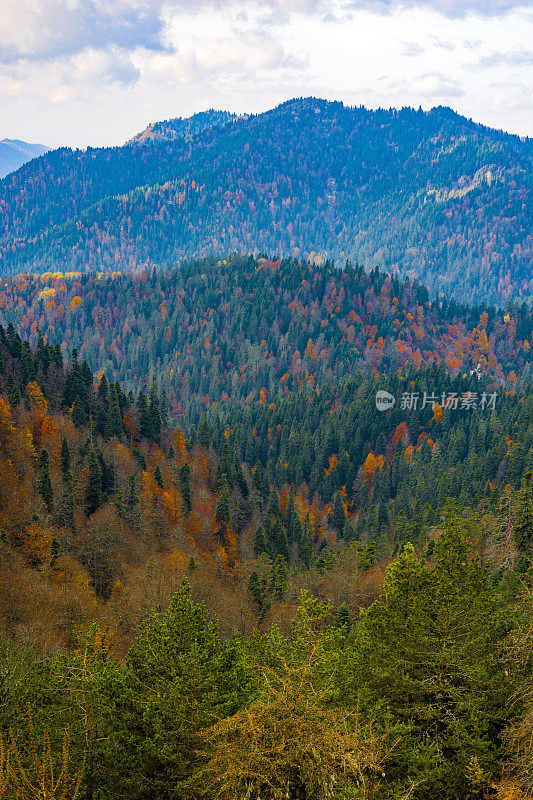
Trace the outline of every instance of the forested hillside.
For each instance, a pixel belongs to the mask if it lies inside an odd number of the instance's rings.
[[[438,289],[448,297],[455,293],[476,302],[500,302],[510,299],[531,300],[532,142],[479,126],[444,107],[425,112],[408,109],[371,111],[313,99],[291,101],[263,114],[232,119],[211,111],[203,117],[155,124],[125,146],[113,149],[57,150],[0,182],[0,269],[3,274],[52,271],[111,271],[158,266],[172,267],[185,258],[206,256],[213,252],[264,252],[321,262],[330,257],[381,267],[390,273],[421,278],[433,296]]]
[[[500,309],[484,305],[472,308],[444,299],[431,301],[426,288],[416,282],[397,280],[375,270],[369,273],[349,267],[339,272],[331,262],[321,266],[298,262],[235,257],[227,261],[214,259],[186,263],[172,270],[120,274],[52,274],[6,279],[0,287],[0,321],[14,324],[22,337],[36,344],[40,332],[67,354],[75,347],[94,372],[123,384],[125,389],[148,391],[154,377],[167,396],[171,415],[186,426],[197,425],[206,409],[224,411],[257,401],[270,406],[293,392],[343,386],[355,373],[374,378],[423,374],[427,367],[439,367],[453,378],[476,374],[464,388],[478,387],[477,376],[481,376],[483,388],[515,390],[531,379],[533,316],[526,304]]]
[[[33,348],[10,326],[0,332],[0,785],[6,799],[21,797],[212,800],[306,798],[321,800],[427,798],[523,800],[531,790],[531,565],[533,553],[533,393],[525,377],[509,390],[488,374],[450,374],[443,364],[421,365],[416,371],[346,376],[334,386],[283,381],[284,391],[275,403],[261,397],[228,409],[209,406],[199,424],[179,429],[170,418],[167,397],[154,380],[147,395],[94,376],[87,362],[38,336]],[[380,411],[374,401],[379,388],[399,398],[392,410]],[[496,317],[485,314],[476,330],[489,340]],[[358,274],[368,287],[384,276]]]

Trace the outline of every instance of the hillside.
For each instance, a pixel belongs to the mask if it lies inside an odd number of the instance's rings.
[[[95,371],[131,389],[149,389],[154,376],[167,393],[172,415],[187,425],[196,424],[207,408],[231,409],[261,399],[275,403],[290,391],[342,384],[357,372],[367,377],[420,374],[428,367],[440,367],[452,377],[478,371],[486,385],[511,390],[531,378],[533,316],[525,305],[502,310],[484,306],[473,308],[453,302],[431,302],[426,288],[416,282],[398,280],[376,270],[368,273],[361,268],[338,271],[331,262],[321,266],[289,260],[281,261],[236,257],[229,260],[207,259],[164,271],[102,274],[56,273],[5,280],[0,287],[0,322],[14,324],[21,335],[36,345],[39,331],[68,354],[75,346]]]
[[[20,140],[4,139],[0,141],[0,179],[17,170],[25,163],[49,151],[49,148],[41,144],[32,144]]]
[[[26,166],[0,183],[0,270],[5,274],[52,271],[96,271],[172,265],[183,259],[218,252],[266,252],[320,261],[334,257],[421,279],[433,297],[438,290],[471,301],[501,302],[510,299],[532,299],[532,142],[479,126],[444,107],[425,112],[410,109],[371,111],[313,99],[293,100],[263,114],[235,119],[230,124],[202,127],[210,118],[157,124],[120,149],[56,150],[34,164]]]
[[[529,747],[531,618],[533,394],[529,388],[496,392],[493,406],[428,406],[382,413],[374,404],[377,385],[395,394],[413,388],[459,397],[488,387],[476,376],[453,379],[432,365],[413,376],[365,380],[360,373],[333,389],[292,388],[278,404],[255,401],[228,416],[211,407],[198,426],[185,431],[170,424],[165,394],[153,383],[147,396],[96,377],[76,353],[65,363],[60,346],[38,339],[33,349],[10,327],[0,330],[0,742],[0,777],[6,798],[17,797],[16,786],[45,786],[47,797],[167,800],[178,789],[183,800],[233,800],[253,780],[256,799],[273,774],[280,786],[272,800],[286,797],[286,785],[312,765],[330,781],[333,746],[335,759],[337,798],[395,797],[431,798],[496,797],[523,800],[529,773],[514,748]],[[435,724],[443,750],[434,749]]]

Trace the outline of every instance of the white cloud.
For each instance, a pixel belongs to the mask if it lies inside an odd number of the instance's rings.
[[[0,103],[3,109],[0,136],[43,141],[48,144],[97,145],[124,141],[151,121],[190,114],[210,106],[257,113],[293,96],[312,95],[376,106],[451,104],[459,112],[496,127],[532,134],[529,93],[533,83],[530,60],[533,31],[533,14],[510,0],[397,0],[201,0],[0,0]],[[461,8],[471,13],[461,17]]]
[[[521,48],[505,52],[497,51],[489,55],[486,55],[479,59],[477,66],[481,68],[498,68],[504,66],[516,67],[533,65],[533,50],[528,50]]]
[[[424,74],[417,77],[410,81],[400,83],[399,88],[410,96],[414,96],[426,99],[435,100],[462,97],[464,94],[464,89],[459,81],[448,77],[441,73],[434,72]]]
[[[162,0],[0,0],[0,61],[12,62],[22,58],[30,59],[53,58],[82,51],[88,48],[105,48],[112,46],[129,49],[140,46],[156,49],[161,47],[160,36],[164,25],[161,16]]]
[[[533,107],[533,94],[531,89],[522,83],[512,82],[507,83],[503,82],[492,83],[490,87],[492,91],[491,104],[494,111],[504,113],[512,113],[518,110],[531,110]]]

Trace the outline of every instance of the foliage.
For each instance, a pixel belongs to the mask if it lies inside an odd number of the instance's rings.
[[[461,284],[473,299],[531,298],[531,142],[478,125],[447,108],[370,110],[311,98],[291,100],[266,113],[227,119],[216,113],[197,120],[160,122],[140,136],[140,144],[75,152],[64,147],[49,153],[0,182],[0,263],[4,274],[56,271],[59,263],[76,272],[169,266],[188,257],[201,257],[213,252],[265,252],[321,260],[334,257],[386,268],[390,273],[416,274],[433,293],[444,291],[448,297]],[[55,292],[41,297],[46,304],[58,301]]]

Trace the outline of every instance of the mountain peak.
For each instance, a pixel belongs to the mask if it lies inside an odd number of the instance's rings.
[[[152,123],[125,143],[129,145],[139,145],[162,141],[174,141],[185,140],[198,134],[207,129],[225,125],[237,118],[237,115],[230,112],[211,109],[194,114],[187,118],[178,117]]]

